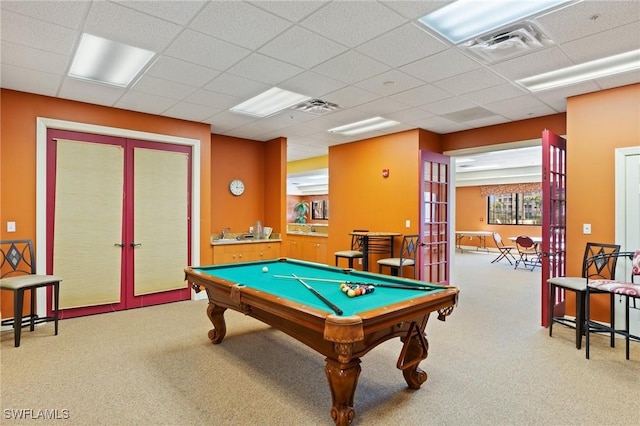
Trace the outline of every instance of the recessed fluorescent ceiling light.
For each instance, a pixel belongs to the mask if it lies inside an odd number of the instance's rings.
[[[458,0],[443,7],[419,19],[422,24],[435,31],[454,44],[462,42],[489,31],[537,14],[568,2],[568,0],[540,0],[532,1],[515,0],[489,1],[467,0]]]
[[[353,135],[389,127],[399,124],[399,122],[382,118],[383,117],[375,117],[373,118],[364,120],[346,125],[333,128],[328,130],[329,132],[347,135]]]
[[[120,87],[127,87],[154,56],[154,52],[84,33],[83,33],[68,75],[72,77],[88,80]]]
[[[613,75],[640,69],[640,50],[636,50],[584,63],[537,75],[518,80],[516,82],[533,92],[546,90]]]
[[[246,101],[231,108],[230,111],[237,113],[263,118],[274,114],[285,109],[310,99],[310,97],[285,90],[274,87]]]

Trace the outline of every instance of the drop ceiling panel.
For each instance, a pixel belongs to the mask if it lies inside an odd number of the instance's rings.
[[[183,61],[162,54],[153,64],[145,74],[176,82],[185,82],[189,85],[195,87],[201,87],[219,75],[220,71]]]
[[[433,55],[399,68],[403,71],[428,83],[437,81],[459,74],[479,68],[481,65],[453,48]]]
[[[207,3],[207,1],[198,1],[194,0],[184,1],[140,1],[136,0],[118,1],[113,0],[113,2],[118,4],[177,24],[184,25],[188,24]]]
[[[300,27],[293,27],[288,30],[269,42],[260,49],[260,53],[292,64],[296,64],[305,68],[310,68],[323,62],[348,50],[347,47]]]
[[[1,15],[1,27],[0,29],[3,41],[7,41],[45,51],[66,55],[70,54],[74,45],[78,33],[72,29],[7,11],[3,11]]]

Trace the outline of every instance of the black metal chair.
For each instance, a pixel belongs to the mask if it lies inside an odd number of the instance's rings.
[[[0,289],[14,292],[14,317],[0,322],[4,326],[14,326],[14,341],[15,347],[20,347],[21,331],[22,327],[30,326],[30,331],[34,331],[36,324],[50,321],[54,321],[55,336],[58,332],[59,284],[63,279],[54,275],[36,275],[36,267],[32,241],[24,238],[24,240],[0,240]],[[53,288],[53,298],[54,306],[51,316],[39,317],[36,312],[36,289],[49,286]],[[30,291],[30,312],[28,316],[23,316],[23,308],[25,291]]]
[[[354,263],[354,259],[363,258],[363,237],[358,235],[352,235],[350,249],[348,250],[339,251],[334,253],[335,259],[335,266],[338,266],[338,262],[340,258],[344,258],[348,259],[348,267],[353,269]],[[368,232],[368,230],[355,230],[352,232]]]
[[[516,260],[515,267],[514,269],[517,269],[519,264],[526,266],[531,266],[531,271],[533,271],[536,266],[541,266],[541,254],[537,246],[529,236],[522,235],[516,238],[516,247],[520,258]]]
[[[590,332],[602,332],[610,334],[610,346],[615,348],[615,335],[620,335],[624,337],[626,345],[626,359],[629,360],[630,348],[630,341],[632,340],[640,342],[640,335],[635,335],[630,332],[630,300],[633,299],[634,303],[633,308],[637,308],[635,302],[640,299],[640,283],[634,282],[634,277],[640,277],[640,249],[633,252],[620,252],[607,255],[597,255],[588,259],[587,263],[597,263],[611,265],[615,269],[618,261],[627,260],[631,261],[631,272],[629,281],[612,279],[587,279],[586,296],[586,358],[589,359],[590,339]],[[610,315],[609,322],[594,321],[591,317],[590,307],[591,303],[591,295],[608,294]],[[616,328],[615,319],[615,295],[625,299],[625,327],[620,329]]]
[[[549,336],[552,336],[553,324],[557,323],[576,329],[576,348],[581,350],[582,337],[585,333],[585,302],[588,277],[604,279],[615,279],[615,269],[604,263],[588,262],[589,258],[598,255],[619,253],[620,245],[612,244],[587,242],[585,249],[582,265],[582,272],[580,277],[556,277],[548,279],[549,291],[548,311],[549,315]],[[575,296],[575,315],[574,319],[565,316],[565,297],[566,291],[574,292]],[[563,302],[555,304],[558,297]]]
[[[500,260],[505,259],[509,262],[510,265],[513,265],[511,258],[515,263],[516,259],[511,251],[516,249],[516,246],[506,246],[503,241],[499,233],[493,231],[493,237],[495,244],[498,249],[500,253],[491,263],[499,262]]]
[[[416,234],[410,234],[403,237],[400,253],[400,257],[388,258],[381,259],[377,261],[378,267],[378,272],[382,273],[384,267],[389,267],[392,275],[402,276],[402,269],[409,266],[413,267],[414,274],[413,278],[417,280],[418,272],[417,266],[418,262],[417,256],[420,243],[420,235]]]

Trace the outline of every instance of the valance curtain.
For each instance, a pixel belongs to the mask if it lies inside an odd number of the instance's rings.
[[[485,197],[491,195],[495,195],[511,193],[524,193],[537,191],[541,190],[541,182],[533,182],[531,183],[508,184],[496,185],[485,185],[480,188],[481,195]]]

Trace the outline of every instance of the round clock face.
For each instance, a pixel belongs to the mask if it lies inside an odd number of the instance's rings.
[[[242,195],[245,189],[244,184],[240,179],[235,179],[230,182],[229,188],[232,194],[237,196]]]

